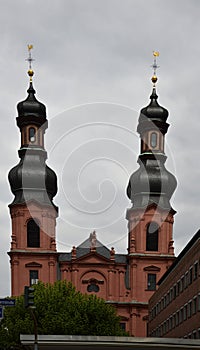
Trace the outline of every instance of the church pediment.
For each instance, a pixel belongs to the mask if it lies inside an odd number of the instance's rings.
[[[28,267],[41,268],[42,266],[43,265],[36,262],[31,262],[26,264],[25,263],[25,267]]]
[[[95,252],[90,252],[92,253],[87,254],[76,259],[76,262],[78,262],[86,264],[88,263],[89,264],[95,264],[110,263],[110,259],[105,258],[104,256],[100,255],[99,254]]]
[[[150,271],[159,272],[160,270],[160,268],[156,266],[152,265],[147,267],[146,268],[145,266],[144,271]]]

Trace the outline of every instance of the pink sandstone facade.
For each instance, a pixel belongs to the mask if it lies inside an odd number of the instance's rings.
[[[81,293],[93,293],[102,298],[115,307],[121,318],[122,327],[133,336],[144,337],[147,333],[148,307],[149,299],[155,291],[157,282],[172,263],[174,259],[173,236],[173,219],[175,212],[172,208],[169,201],[176,187],[176,182],[173,176],[165,169],[164,164],[166,157],[164,153],[164,136],[169,125],[165,122],[169,113],[158,104],[156,92],[154,87],[149,105],[141,111],[138,128],[141,139],[141,153],[138,160],[140,167],[130,178],[127,193],[132,203],[132,207],[127,210],[128,230],[128,254],[117,254],[113,248],[109,249],[98,241],[95,232],[91,233],[89,238],[77,247],[73,247],[71,252],[59,253],[56,249],[56,218],[58,214],[58,209],[52,201],[57,191],[56,174],[45,164],[46,152],[44,148],[44,135],[47,124],[45,106],[35,99],[35,90],[30,82],[27,99],[17,104],[18,111],[17,124],[22,135],[21,140],[21,147],[19,151],[20,163],[10,171],[9,178],[11,189],[15,197],[13,201],[9,206],[12,223],[12,237],[10,253],[12,296],[22,295],[25,285],[36,283],[38,279],[44,282],[52,283],[58,279],[71,281]]]
[[[38,206],[34,201],[29,201],[28,206],[22,204],[11,207],[10,211],[12,223],[12,234],[11,249],[9,253],[10,257],[11,267],[12,295],[16,296],[23,294],[24,286],[30,284],[30,271],[38,271],[39,273],[38,278],[45,283],[54,283],[57,279],[57,273],[56,269],[57,265],[57,257],[55,237],[55,228],[56,220],[54,208],[47,208]],[[36,219],[40,227],[40,247],[28,247],[27,240],[27,224],[31,218]]]

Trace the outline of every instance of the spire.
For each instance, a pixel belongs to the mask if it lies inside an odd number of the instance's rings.
[[[154,61],[152,66],[151,66],[153,69],[153,75],[151,79],[153,84],[154,89],[155,88],[157,80],[158,80],[157,76],[156,71],[159,67],[157,64],[157,57],[159,57],[159,55],[160,55],[158,51],[153,51]]]
[[[21,128],[26,122],[30,123],[33,118],[32,123],[37,123],[38,126],[42,126],[46,121],[46,109],[45,105],[37,100],[35,96],[36,91],[35,90],[33,86],[33,81],[32,83],[34,72],[32,68],[32,63],[34,60],[32,56],[31,52],[33,48],[33,45],[28,45],[28,58],[25,60],[28,61],[29,66],[28,73],[27,71],[29,78],[29,87],[27,91],[28,95],[26,99],[23,101],[18,103],[17,108],[18,112],[17,125]],[[24,119],[24,117],[29,117],[29,119]]]
[[[151,67],[153,68],[153,75],[151,79],[153,86],[152,93],[150,97],[150,101],[149,105],[141,109],[137,131],[141,134],[143,134],[145,129],[150,127],[149,123],[153,122],[162,133],[164,134],[166,133],[169,126],[170,125],[166,123],[166,121],[168,117],[168,110],[158,104],[158,96],[156,92],[156,84],[158,79],[157,76],[157,70],[159,67],[157,64],[157,57],[159,57],[159,52],[157,51],[153,51],[153,55],[154,59],[153,64]]]
[[[169,125],[166,121],[168,117],[168,110],[158,104],[156,90],[156,86],[157,78],[156,71],[158,67],[156,59],[159,55],[159,51],[153,51],[154,61],[152,66],[153,68],[153,77],[152,75],[153,90],[151,96],[149,105],[141,109],[137,130],[140,135],[141,141],[141,152],[138,158],[138,162],[140,166],[138,170],[131,175],[127,190],[127,194],[133,203],[133,207],[139,208],[148,206],[148,205],[153,203],[163,208],[171,209],[170,200],[172,195],[176,187],[176,178],[168,171],[167,171],[164,164],[167,158],[164,151],[164,147],[165,135],[167,132]]]
[[[9,176],[9,180],[12,192],[15,196],[13,203],[10,205],[24,203],[30,200],[34,200],[42,204],[54,206],[53,199],[57,192],[57,177],[53,170],[48,167],[45,162],[47,157],[47,153],[44,146],[44,134],[48,126],[48,122],[46,116],[46,109],[45,105],[36,99],[32,81],[34,73],[32,69],[32,63],[34,59],[32,58],[31,51],[33,49],[33,45],[28,45],[28,49],[29,55],[27,59],[29,66],[28,73],[30,81],[28,91],[27,89],[28,95],[26,99],[18,103],[17,108],[18,112],[17,123],[21,133],[21,146],[18,152],[21,159],[18,165],[11,169]]]
[[[28,44],[30,45],[27,45],[28,49],[28,54],[29,54],[27,59],[25,60],[29,62],[29,68],[28,73],[30,80],[30,82],[32,82],[32,78],[34,74],[34,71],[32,69],[32,62],[35,60],[32,58],[31,51],[33,49],[33,45],[32,44]]]

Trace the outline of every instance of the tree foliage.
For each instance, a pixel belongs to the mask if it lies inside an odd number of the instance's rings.
[[[126,334],[121,329],[119,323],[120,319],[115,310],[112,306],[107,304],[104,300],[99,298],[95,295],[82,294],[76,291],[75,287],[70,283],[63,281],[58,281],[53,284],[45,284],[41,282],[34,286],[34,300],[36,309],[34,310],[38,325],[38,334],[89,335],[121,336]],[[11,345],[15,346],[20,343],[19,338],[21,334],[34,334],[34,325],[30,310],[24,308],[24,298],[21,296],[16,298],[16,307],[6,307],[4,310],[4,317],[0,325],[0,349]]]

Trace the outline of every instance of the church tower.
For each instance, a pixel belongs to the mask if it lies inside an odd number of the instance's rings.
[[[156,93],[156,84],[157,80],[156,71],[157,66],[156,59],[159,53],[154,51],[154,65],[153,63],[154,74],[152,78],[153,88],[149,105],[141,110],[137,130],[141,139],[141,151],[138,159],[139,167],[131,176],[129,182],[127,190],[127,194],[132,203],[132,207],[127,210],[127,216],[129,233],[128,242],[128,258],[130,269],[130,281],[131,299],[135,308],[132,314],[132,334],[136,334],[139,336],[146,336],[145,323],[147,321],[148,307],[148,301],[156,289],[157,282],[174,260],[173,235],[172,231],[175,212],[171,206],[170,201],[172,195],[176,187],[176,179],[165,167],[166,156],[164,151],[165,135],[170,125],[166,122],[168,117],[168,111],[157,103],[158,97]]]
[[[28,95],[26,99],[17,105],[18,115],[16,119],[21,135],[21,146],[18,152],[20,160],[18,164],[9,171],[9,179],[11,190],[14,195],[14,200],[9,206],[12,224],[11,248],[9,253],[11,266],[11,295],[16,296],[22,294],[25,285],[30,285],[37,282],[38,278],[44,282],[49,282],[53,283],[57,278],[57,256],[55,234],[56,218],[58,214],[58,209],[53,202],[53,198],[57,192],[57,177],[53,170],[46,165],[47,154],[44,147],[44,135],[48,125],[45,105],[40,102],[36,99],[32,81],[33,73],[31,65],[32,61],[31,53],[32,45],[28,45],[29,55],[29,67],[28,74],[30,78],[30,84],[27,91]]]

